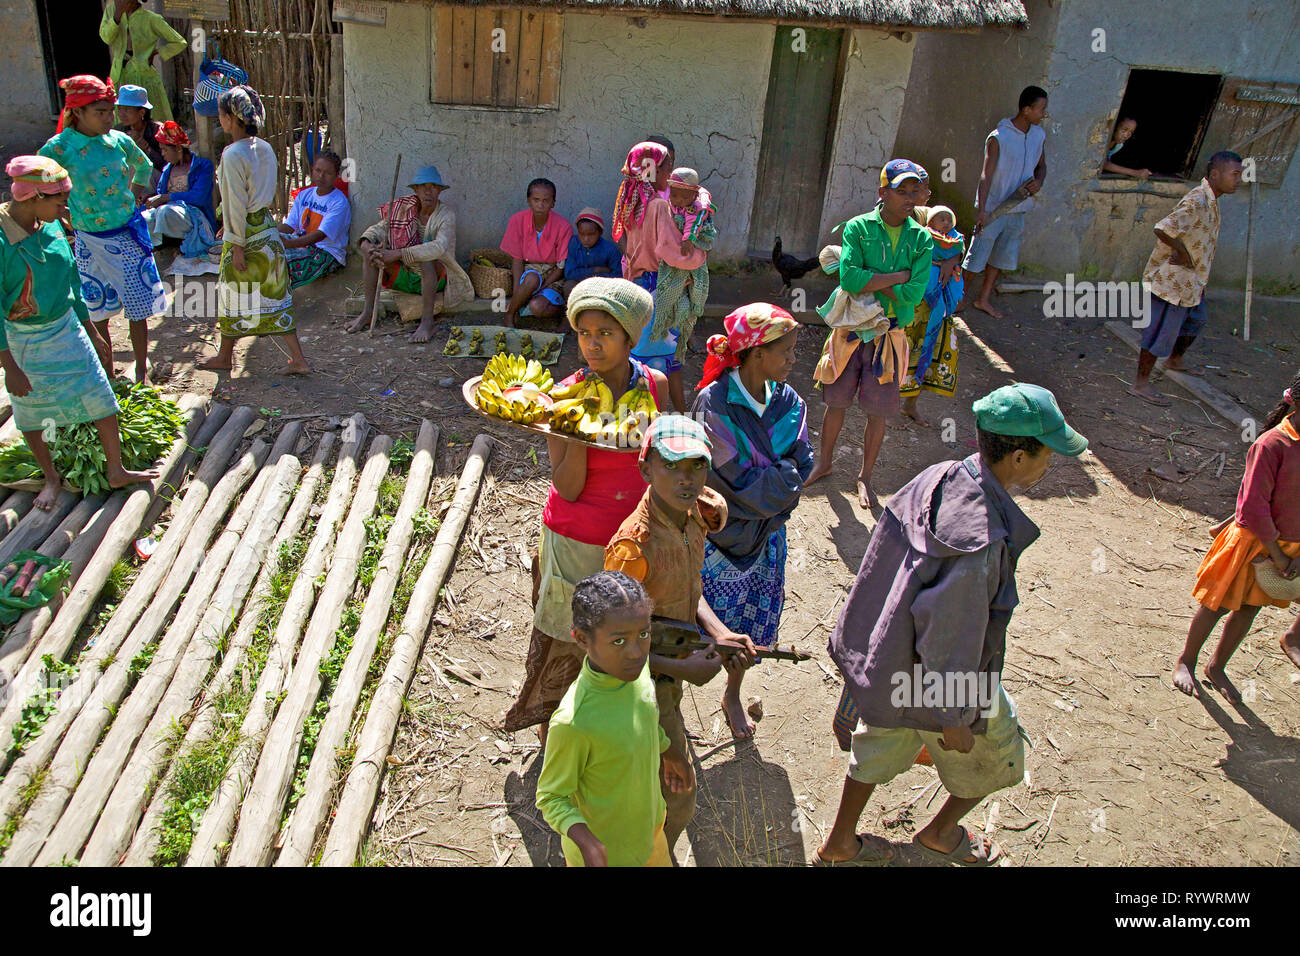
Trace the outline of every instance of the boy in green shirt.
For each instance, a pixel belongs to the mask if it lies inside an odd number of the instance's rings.
[[[899,388],[908,373],[907,342],[903,329],[911,323],[928,284],[933,244],[930,232],[911,217],[913,209],[928,197],[928,174],[920,165],[905,159],[893,159],[881,170],[880,206],[845,223],[839,272],[840,288],[852,296],[873,292],[890,323],[890,329],[855,348],[839,378],[824,388],[825,410],[822,427],[820,456],[804,487],[831,472],[835,445],[854,394],[867,417],[863,441],[863,463],[857,482],[859,504],[865,509],[879,506],[871,485],[871,475],[884,438],[887,417],[897,414],[900,406]],[[835,293],[819,310],[824,319],[835,301]]]
[[[566,862],[571,866],[671,866],[671,858],[663,830],[666,810],[659,779],[674,794],[694,787],[694,774],[683,752],[670,743],[660,724],[655,688],[648,667],[652,604],[641,584],[621,572],[601,572],[578,583],[572,602],[574,640],[587,652],[581,671],[551,718],[535,803],[548,824],[561,835]]]

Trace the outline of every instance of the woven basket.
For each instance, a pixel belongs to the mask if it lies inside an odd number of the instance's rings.
[[[513,276],[510,257],[499,249],[479,248],[470,251],[470,267],[468,273],[477,297],[487,299],[493,298],[498,290],[503,290],[509,295],[513,288]],[[477,261],[481,257],[493,262],[494,266],[486,266]]]
[[[1254,562],[1252,566],[1255,574],[1256,583],[1268,596],[1281,601],[1295,601],[1300,600],[1300,576],[1290,579],[1283,577],[1276,569],[1269,558],[1265,557]]]

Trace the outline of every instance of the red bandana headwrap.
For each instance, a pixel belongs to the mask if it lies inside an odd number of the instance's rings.
[[[95,76],[82,74],[61,80],[58,86],[65,91],[64,108],[59,117],[56,133],[61,132],[69,120],[69,111],[76,108],[83,107],[102,100],[116,101],[116,93],[111,78],[104,82]]]
[[[731,369],[739,367],[741,351],[770,343],[782,337],[799,325],[786,310],[768,303],[754,303],[737,308],[723,320],[727,335],[711,335],[707,342],[707,355],[703,376],[696,389],[702,389]]]
[[[175,122],[170,120],[163,123],[156,135],[156,141],[161,145],[166,145],[176,147],[189,146],[191,141],[182,127]]]

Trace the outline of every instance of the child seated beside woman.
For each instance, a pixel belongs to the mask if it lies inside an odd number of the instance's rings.
[[[521,315],[545,319],[562,317],[565,299],[558,285],[563,281],[567,250],[574,230],[568,221],[554,212],[557,195],[555,184],[548,179],[538,178],[529,183],[526,193],[528,207],[512,216],[508,222],[500,247],[512,259],[513,292],[502,324],[512,328]]]
[[[622,278],[622,254],[617,245],[603,236],[605,225],[604,220],[599,211],[592,207],[586,207],[579,214],[575,222],[575,235],[570,239],[564,267],[564,279],[561,285],[562,294],[566,300],[573,288],[582,280],[596,276]]]

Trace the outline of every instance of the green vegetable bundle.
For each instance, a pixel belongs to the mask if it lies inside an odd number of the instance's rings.
[[[123,468],[137,470],[152,466],[172,445],[184,426],[185,419],[177,405],[163,398],[160,389],[140,383],[130,384],[120,381],[112,383],[119,405],[118,422],[122,448]],[[51,449],[55,467],[67,482],[87,495],[106,494],[111,490],[105,474],[106,458],[93,421],[60,428]],[[42,479],[42,473],[25,441],[21,440],[0,448],[0,485]]]

